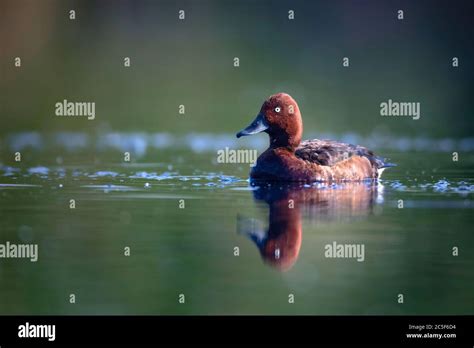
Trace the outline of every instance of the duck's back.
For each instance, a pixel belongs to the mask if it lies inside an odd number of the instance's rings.
[[[296,150],[295,155],[299,158],[323,166],[333,166],[340,162],[348,159],[354,156],[366,157],[375,168],[380,169],[391,165],[389,163],[385,163],[383,159],[377,156],[370,150],[362,146],[349,144],[330,140],[311,139],[313,140],[304,140]]]

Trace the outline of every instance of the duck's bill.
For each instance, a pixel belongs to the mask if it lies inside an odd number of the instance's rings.
[[[259,133],[264,131],[268,129],[268,126],[265,120],[264,114],[260,113],[259,113],[253,122],[247,127],[236,134],[237,138],[239,138],[243,136],[246,136]]]

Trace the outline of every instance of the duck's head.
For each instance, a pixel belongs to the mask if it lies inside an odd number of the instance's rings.
[[[289,147],[294,149],[300,144],[302,135],[303,127],[300,111],[297,103],[291,96],[285,93],[279,93],[271,96],[264,102],[259,113],[253,122],[247,127],[236,134],[237,138],[262,132],[268,133],[270,137],[270,147],[274,148],[279,147]]]

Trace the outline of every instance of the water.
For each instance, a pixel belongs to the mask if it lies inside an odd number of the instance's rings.
[[[0,313],[5,314],[474,314],[473,194],[474,188],[473,156],[462,153],[458,162],[453,162],[450,153],[428,152],[404,152],[392,149],[385,152],[399,167],[388,169],[378,184],[251,185],[248,181],[248,165],[215,164],[215,153],[207,149],[198,152],[189,149],[156,153],[145,151],[140,161],[122,164],[119,152],[97,152],[95,158],[72,147],[71,151],[46,149],[26,156],[21,165],[5,160],[0,169],[0,209],[1,243],[39,243],[39,261],[0,259]],[[325,246],[334,242],[365,245],[365,260],[325,258]],[[76,304],[69,304],[70,294],[76,295]],[[179,294],[185,294],[185,304],[178,303]],[[398,294],[404,294],[404,304],[397,303]],[[294,295],[295,304],[288,304],[289,293]],[[459,256],[453,256],[453,247],[459,247]],[[70,199],[75,199],[75,209],[70,209]],[[130,247],[130,256],[123,255],[126,247]],[[294,208],[287,207],[291,199]]]

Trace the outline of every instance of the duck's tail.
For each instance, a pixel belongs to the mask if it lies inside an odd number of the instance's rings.
[[[389,162],[386,161],[386,159],[378,157],[377,158],[377,167],[378,177],[380,178],[383,172],[388,168],[397,166],[397,164]]]
[[[385,168],[397,166],[397,164],[389,162],[388,162],[386,158],[384,158],[377,156],[373,156],[371,160],[369,157],[369,159],[379,170]]]
[[[397,165],[398,164],[387,162],[383,162],[382,166],[380,167],[379,168],[379,169],[383,169],[391,167],[396,167]]]

